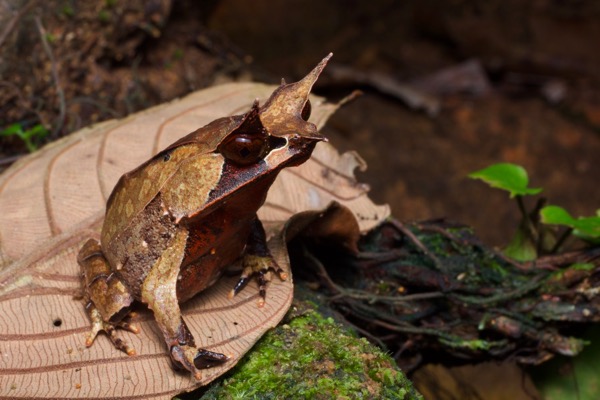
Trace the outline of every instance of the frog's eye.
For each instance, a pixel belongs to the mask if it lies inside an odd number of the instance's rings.
[[[310,100],[307,99],[307,100],[301,112],[301,117],[304,121],[308,121],[309,117],[310,118],[312,106]]]
[[[225,158],[239,165],[249,165],[257,162],[265,156],[269,148],[267,138],[266,136],[253,135],[249,134],[236,134],[228,138],[219,145],[218,150]]]

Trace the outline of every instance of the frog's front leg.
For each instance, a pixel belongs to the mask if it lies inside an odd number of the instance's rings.
[[[229,357],[223,354],[196,348],[193,336],[182,318],[176,291],[177,280],[184,255],[188,234],[187,230],[179,229],[167,248],[153,266],[143,282],[141,298],[154,313],[155,318],[165,338],[166,343],[169,349],[172,362],[178,368],[183,368],[190,371],[196,379],[201,379],[201,374],[199,369],[206,368],[225,362]]]
[[[83,276],[85,306],[92,323],[92,329],[88,334],[85,346],[90,347],[100,331],[105,331],[116,348],[130,355],[134,355],[136,351],[117,335],[116,328],[122,328],[136,333],[140,332],[137,327],[126,320],[130,314],[130,308],[134,298],[121,280],[112,272],[109,264],[102,253],[100,245],[96,240],[90,239],[84,245],[78,254],[78,262],[81,267]]]
[[[256,276],[259,287],[260,298],[258,303],[259,307],[264,306],[266,295],[266,285],[271,279],[271,271],[276,272],[281,280],[287,280],[287,274],[283,271],[269,251],[267,244],[265,230],[260,220],[255,216],[242,260],[243,269],[239,280],[229,294],[230,299],[234,296],[248,283],[252,276]]]

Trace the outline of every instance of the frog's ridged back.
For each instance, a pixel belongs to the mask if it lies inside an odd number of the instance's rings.
[[[125,174],[119,179],[108,200],[104,224],[102,231],[102,242],[107,243],[114,239],[116,234],[124,231],[134,217],[143,211],[148,204],[154,199],[171,178],[189,159],[210,155],[216,148],[222,137],[236,127],[240,122],[238,118],[224,118],[215,121],[181,139],[135,169]],[[216,135],[215,131],[222,133]]]

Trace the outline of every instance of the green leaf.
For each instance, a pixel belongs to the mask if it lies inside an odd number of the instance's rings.
[[[546,224],[563,225],[572,227],[572,224],[576,221],[564,208],[557,206],[550,205],[543,207],[540,211],[541,221]]]
[[[550,205],[540,209],[541,222],[547,224],[560,225],[569,227],[574,230],[574,234],[583,238],[595,239],[600,238],[600,216],[584,217],[574,218],[563,208],[558,206]]]
[[[43,125],[39,124],[38,124],[34,126],[29,130],[31,136],[37,136],[41,138],[46,136],[49,132]]]
[[[467,176],[473,179],[481,179],[492,187],[501,189],[509,192],[511,197],[537,194],[541,192],[542,188],[528,188],[528,176],[526,170],[521,166],[509,163],[498,163],[478,171],[472,173]]]
[[[19,137],[23,141],[30,152],[34,152],[38,147],[37,143],[49,134],[49,132],[43,125],[39,124],[35,125],[27,130],[23,130],[23,126],[19,123],[15,123],[0,131],[0,136],[15,136]]]
[[[20,136],[23,130],[22,129],[22,125],[19,123],[14,123],[9,126],[1,131],[0,132],[0,136],[9,136],[16,135]]]

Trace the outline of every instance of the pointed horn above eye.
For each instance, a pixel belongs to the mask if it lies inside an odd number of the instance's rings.
[[[231,132],[247,132],[258,133],[263,131],[263,127],[259,117],[260,108],[259,105],[259,100],[260,99],[256,98],[253,103],[250,111],[243,115],[242,119],[239,126]]]
[[[304,78],[299,81],[294,83],[286,84],[282,80],[282,86],[276,89],[270,97],[262,107],[260,112],[261,118],[266,125],[277,125],[293,116],[300,118],[303,109],[309,97],[311,89],[332,56],[331,52],[310,72]]]
[[[330,58],[332,57],[333,53],[329,53],[318,65],[301,80],[291,85],[296,85],[298,86],[297,90],[304,93],[307,99],[314,84],[327,64]]]

